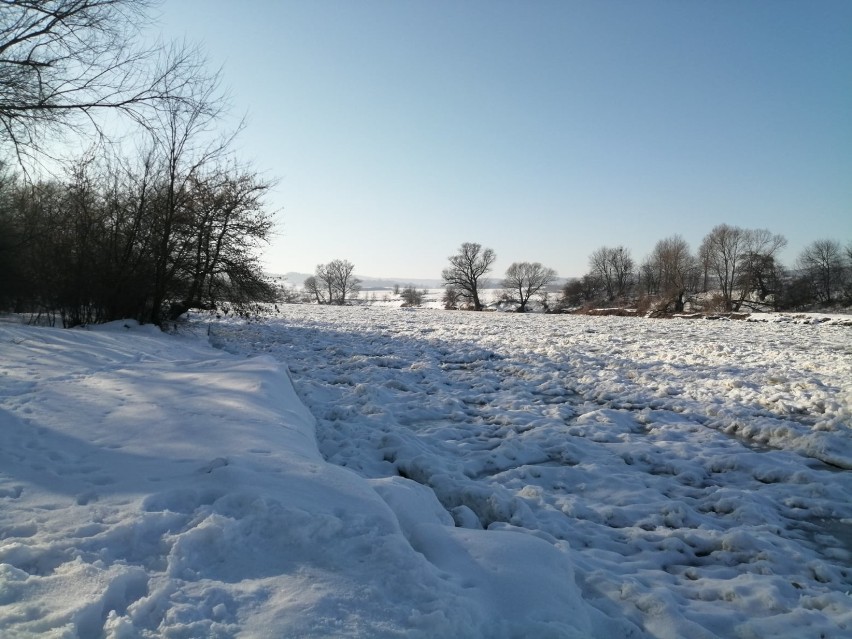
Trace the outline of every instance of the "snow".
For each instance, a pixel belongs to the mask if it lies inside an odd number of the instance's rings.
[[[789,319],[757,322],[465,313],[422,309],[288,306],[260,321],[197,314],[173,336],[125,321],[86,331],[0,325],[0,636],[7,637],[475,637],[844,637],[852,635],[852,334],[842,321]]]

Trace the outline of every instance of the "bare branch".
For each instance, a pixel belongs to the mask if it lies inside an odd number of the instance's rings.
[[[169,48],[141,43],[140,28],[146,24],[145,13],[151,3],[145,0],[6,0],[0,4],[0,150],[12,154],[21,166],[32,163],[50,147],[47,143],[67,132],[74,133],[94,131],[100,136],[105,135],[99,114],[106,111],[120,114],[137,123],[150,124],[152,113],[162,112],[164,102],[182,101],[188,105],[200,95],[192,88],[209,80],[209,74],[203,72],[203,58],[197,50],[185,46]]]

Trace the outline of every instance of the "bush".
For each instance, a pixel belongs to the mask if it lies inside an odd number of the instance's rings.
[[[462,296],[460,292],[452,286],[445,287],[445,289],[442,301],[446,310],[458,310],[460,302],[462,301]]]
[[[400,292],[404,307],[418,307],[422,304],[424,295],[422,291],[419,291],[412,286],[408,286]]]

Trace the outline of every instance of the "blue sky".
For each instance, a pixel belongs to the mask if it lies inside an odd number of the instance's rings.
[[[473,240],[496,250],[495,276],[500,277],[512,261],[540,261],[567,277],[586,273],[589,253],[601,246],[627,245],[639,263],[658,240],[679,232],[696,249],[704,235],[720,222],[784,234],[790,243],[782,257],[790,265],[804,245],[823,237],[852,242],[852,3],[847,0],[587,1],[290,1],[167,0],[159,7],[162,35],[202,43],[212,65],[221,67],[237,115],[248,115],[248,127],[239,138],[240,155],[278,183],[270,203],[280,210],[278,235],[265,256],[272,272],[312,271],[316,264],[338,258],[351,260],[361,276],[436,279],[460,243]]]

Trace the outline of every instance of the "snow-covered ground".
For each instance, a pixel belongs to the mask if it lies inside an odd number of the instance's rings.
[[[364,637],[840,637],[852,636],[852,331],[832,323],[746,322],[468,313],[369,307],[332,308],[282,305],[278,315],[258,321],[197,316],[174,337],[123,322],[92,331],[0,326],[0,636],[99,637],[359,636]]]

